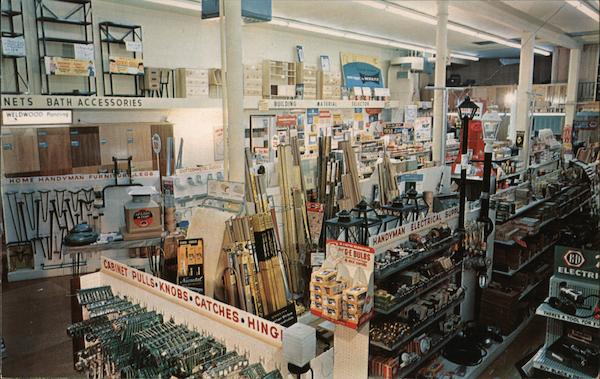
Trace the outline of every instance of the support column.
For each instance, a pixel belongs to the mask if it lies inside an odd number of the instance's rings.
[[[526,167],[529,165],[529,142],[531,135],[531,130],[529,108],[530,98],[532,89],[534,58],[535,32],[524,31],[521,37],[521,47],[519,69],[519,81],[517,89],[516,126],[516,132],[524,131],[524,143],[519,155]]]
[[[433,127],[432,143],[433,161],[437,164],[444,165],[445,161],[445,149],[444,149],[446,137],[445,133],[447,104],[445,100],[446,74],[446,67],[448,60],[447,35],[448,5],[447,1],[437,0],[437,18],[438,20],[436,34],[436,49],[435,78]]]
[[[551,83],[555,83],[558,81],[559,63],[559,47],[554,47],[553,49],[552,56],[551,77]]]
[[[573,127],[573,122],[576,114],[577,98],[579,75],[579,70],[580,66],[582,49],[578,48],[576,49],[570,49],[568,72],[568,76],[566,98],[564,131],[571,130],[571,137],[572,139]],[[572,154],[572,142],[563,141],[563,149],[565,154]]]
[[[223,67],[224,89],[223,93],[224,101],[224,130],[225,170],[228,180],[240,182],[244,182],[244,139],[243,106],[243,75],[242,52],[242,33],[241,0],[222,0],[220,4],[223,11],[225,28],[221,28],[222,34],[221,39],[225,41],[224,52],[225,63]]]

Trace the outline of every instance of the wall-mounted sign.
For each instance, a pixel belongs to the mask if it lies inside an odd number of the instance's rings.
[[[517,131],[516,134],[515,144],[517,148],[522,148],[524,143],[524,139],[525,133],[524,131]]]
[[[94,60],[94,45],[92,44],[74,44],[74,55],[75,59],[78,59],[92,61]]]
[[[2,52],[4,56],[24,57],[26,54],[25,42],[24,37],[1,37],[2,47]]]
[[[419,142],[427,141],[431,141],[432,129],[431,125],[432,125],[432,117],[417,117],[414,121],[414,135],[415,141],[421,141]]]
[[[94,62],[93,60],[77,59],[58,57],[52,57],[46,56],[44,59],[46,73],[53,75],[78,76],[87,76],[92,77],[96,76],[96,72]]]
[[[123,57],[109,56],[109,71],[112,73],[130,74],[137,75],[144,75],[144,68],[142,59],[129,57]]]
[[[125,47],[127,51],[133,52],[137,52],[141,53],[142,51],[142,42],[140,41],[125,41]]]
[[[374,57],[341,52],[341,61],[345,87],[349,88],[356,87],[360,87],[379,88],[383,87],[383,78],[379,59]]]
[[[2,120],[1,122],[3,126],[26,125],[41,125],[64,124],[72,124],[72,110],[2,110]]]

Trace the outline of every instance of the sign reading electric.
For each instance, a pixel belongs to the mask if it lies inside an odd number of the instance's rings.
[[[110,259],[102,257],[102,271],[141,286],[174,302],[191,307],[199,313],[212,318],[235,329],[241,330],[251,335],[267,341],[275,346],[280,347],[285,328],[275,323],[263,319],[257,316],[199,294],[186,288],[168,282]]]

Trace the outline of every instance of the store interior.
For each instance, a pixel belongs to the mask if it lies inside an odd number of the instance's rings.
[[[1,0],[1,132],[2,336],[0,375],[10,377],[323,379],[402,378],[599,378],[600,356],[600,3],[596,0],[422,0]]]

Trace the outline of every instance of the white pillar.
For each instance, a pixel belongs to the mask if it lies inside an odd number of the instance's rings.
[[[559,65],[559,47],[554,47],[553,49],[552,56],[551,77],[551,83],[555,83],[558,81]]]
[[[521,39],[521,47],[519,69],[519,81],[517,89],[516,131],[525,131],[523,147],[520,152],[520,156],[527,168],[529,161],[529,143],[531,131],[529,108],[530,96],[532,89],[534,58],[535,32],[523,31]]]
[[[223,68],[224,87],[224,116],[225,168],[228,180],[242,182],[244,181],[244,133],[243,110],[243,75],[242,52],[242,33],[241,0],[226,0],[221,2],[225,21],[224,35],[220,37],[225,39],[225,64]]]
[[[446,114],[447,105],[445,99],[446,75],[446,67],[448,60],[447,35],[448,5],[447,1],[437,0],[437,16],[438,20],[436,34],[436,49],[435,72],[434,106],[432,145],[433,157],[433,161],[437,164],[444,165],[445,161],[444,150],[446,135],[445,136]]]
[[[579,70],[580,66],[582,49],[578,48],[576,49],[570,49],[567,86],[565,112],[565,122],[564,127],[565,129],[570,128],[572,131],[573,122],[576,113],[577,97],[579,77]],[[572,152],[572,144],[569,146],[564,146],[565,153],[569,153]]]

